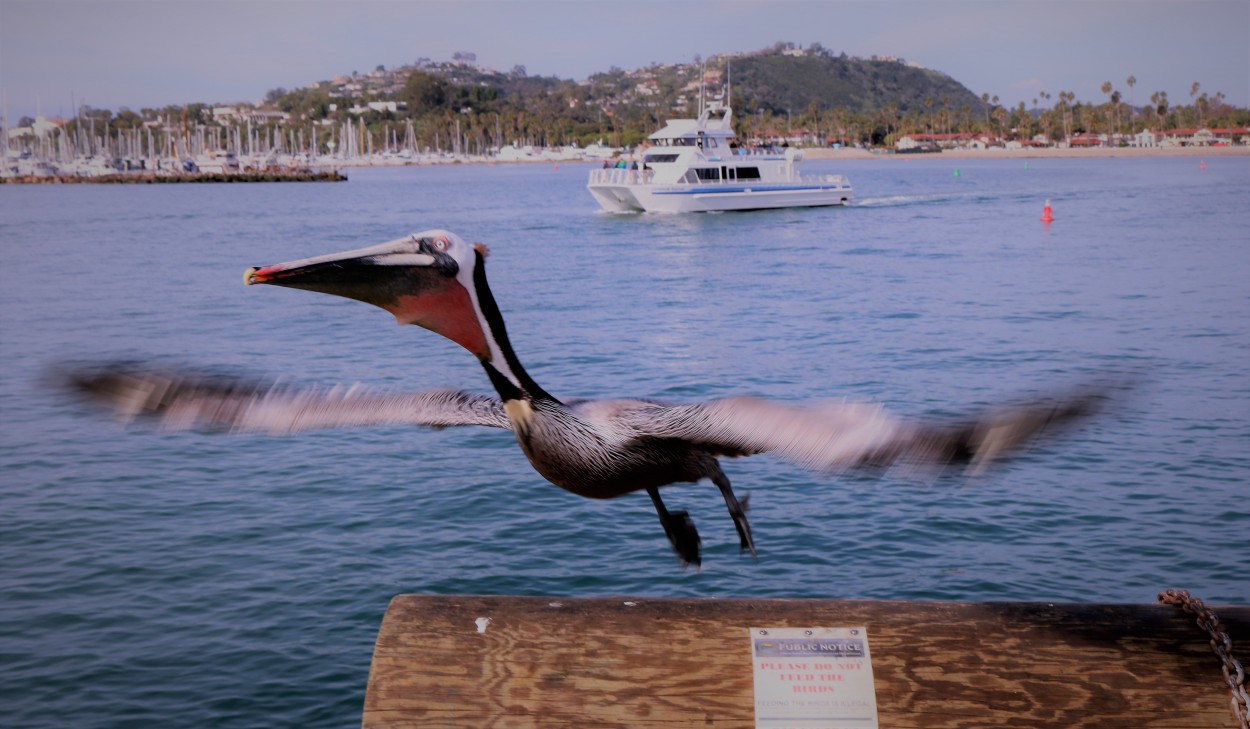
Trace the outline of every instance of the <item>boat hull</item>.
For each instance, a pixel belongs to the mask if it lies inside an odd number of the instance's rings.
[[[610,212],[670,212],[675,213],[737,211],[797,207],[817,207],[846,205],[854,198],[850,185],[804,185],[765,183],[752,186],[710,186],[631,184],[591,184],[587,186],[603,210]]]

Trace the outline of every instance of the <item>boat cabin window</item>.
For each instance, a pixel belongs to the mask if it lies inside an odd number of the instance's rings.
[[[736,167],[736,179],[743,180],[757,180],[761,179],[759,169],[758,167]]]
[[[693,168],[699,180],[704,181],[720,181],[720,168]]]
[[[679,156],[678,154],[647,154],[644,158],[644,163],[648,164],[661,163],[672,163],[676,162]]]

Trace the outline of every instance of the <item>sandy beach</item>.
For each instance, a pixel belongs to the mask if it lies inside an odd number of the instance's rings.
[[[1109,148],[1061,148],[991,149],[983,150],[965,149],[945,150],[939,153],[904,154],[848,148],[840,149],[804,148],[805,160],[889,159],[1002,159],[1025,158],[1101,158],[1124,157],[1195,157],[1250,156],[1250,147],[1244,146],[1229,147],[1166,147],[1144,148],[1127,147]]]

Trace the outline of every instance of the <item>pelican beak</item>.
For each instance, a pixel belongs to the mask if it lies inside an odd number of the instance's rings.
[[[416,235],[370,247],[291,261],[272,265],[248,268],[244,273],[244,284],[266,284],[314,291],[358,300],[391,310],[400,297],[416,295],[429,289],[445,286],[448,279],[454,278],[459,267],[452,257],[434,251],[426,241]]]
[[[446,252],[447,242],[445,238],[415,234],[408,237],[365,248],[247,269],[244,273],[244,284],[267,284],[324,293],[365,302],[389,311],[400,324],[416,324],[448,337],[481,357],[489,353],[475,304],[469,291],[459,280],[460,264]]]

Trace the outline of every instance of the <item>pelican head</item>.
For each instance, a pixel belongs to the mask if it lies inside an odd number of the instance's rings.
[[[479,286],[474,277],[482,268],[487,249],[480,244],[471,244],[449,231],[436,229],[412,234],[392,241],[364,248],[247,269],[244,274],[244,284],[267,284],[325,293],[366,302],[391,312],[399,324],[416,324],[451,339],[484,361],[492,358],[487,323],[484,319],[478,292],[486,287],[483,273]]]

